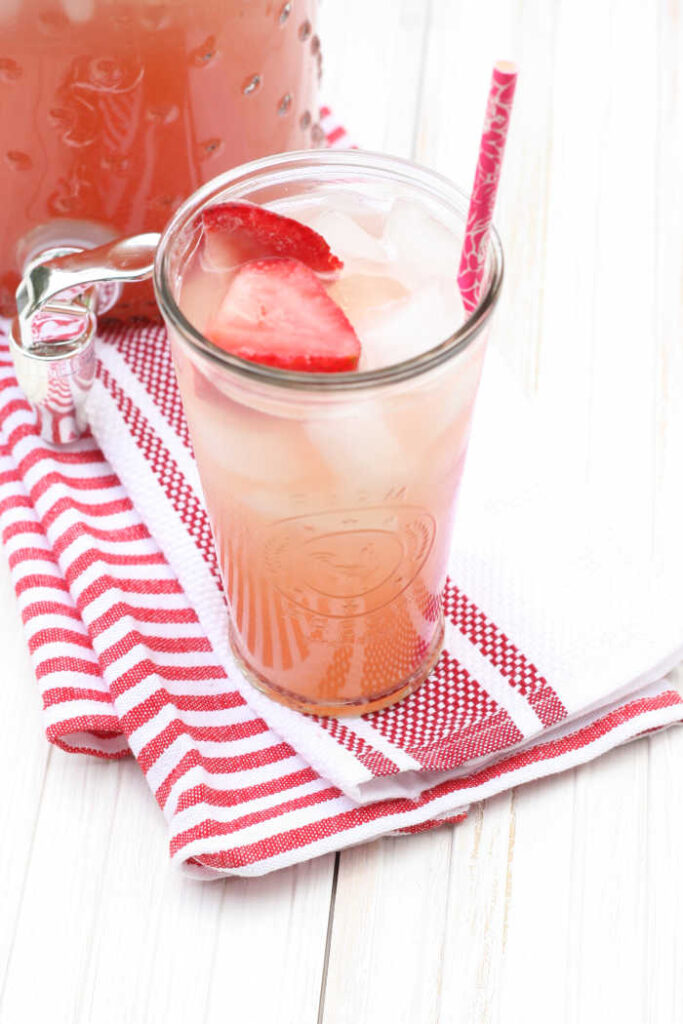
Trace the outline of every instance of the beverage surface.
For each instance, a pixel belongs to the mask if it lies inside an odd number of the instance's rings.
[[[12,315],[19,269],[37,249],[58,244],[98,244],[116,235],[161,230],[178,205],[200,184],[235,165],[279,150],[308,148],[323,141],[315,106],[321,49],[315,30],[315,0],[67,0],[13,0],[0,3],[0,190],[4,200],[0,212],[0,313]],[[132,313],[156,312],[146,285],[147,300]]]
[[[313,194],[272,203],[266,211],[253,207],[240,211],[241,204],[229,204],[204,213],[204,234],[183,277],[180,305],[188,320],[221,347],[255,361],[292,369],[331,370],[374,370],[410,359],[447,340],[465,321],[457,283],[459,237],[415,199],[386,196],[369,199],[355,190],[322,186]],[[280,256],[304,263],[330,302],[324,311],[331,316],[333,307],[342,312],[360,344],[355,362],[348,331],[341,326],[328,332],[322,318],[323,298],[314,296],[315,286],[305,287],[302,274],[299,288],[285,286],[285,276],[292,276],[292,268],[275,260]],[[288,337],[304,331],[307,323],[339,353],[338,365],[321,352],[319,362],[292,364]],[[272,324],[272,338],[255,352],[239,348],[238,338],[245,340],[251,322],[251,337],[262,339],[266,324],[254,329],[262,308],[280,303],[287,311]],[[297,231],[298,224],[308,226],[317,235],[308,239]],[[271,210],[291,220],[278,222],[267,211]],[[221,210],[230,212],[232,220],[221,223]],[[321,241],[329,251],[326,258],[318,251]]]

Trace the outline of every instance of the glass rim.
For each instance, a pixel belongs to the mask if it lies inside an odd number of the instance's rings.
[[[437,344],[409,359],[376,369],[333,373],[317,373],[287,370],[245,360],[218,347],[208,339],[184,316],[169,288],[169,251],[173,240],[214,197],[242,184],[257,184],[260,178],[281,170],[285,179],[288,171],[337,167],[341,171],[385,171],[397,181],[430,190],[446,201],[456,199],[467,208],[469,196],[443,175],[409,160],[366,150],[341,150],[322,149],[296,151],[278,154],[240,165],[212,179],[193,193],[178,209],[163,231],[155,256],[153,281],[158,304],[163,316],[191,347],[210,360],[253,381],[306,391],[333,392],[356,390],[401,381],[423,374],[449,360],[467,348],[485,327],[497,303],[504,275],[504,261],[501,241],[495,227],[491,226],[487,256],[490,268],[485,290],[477,306],[456,331]]]

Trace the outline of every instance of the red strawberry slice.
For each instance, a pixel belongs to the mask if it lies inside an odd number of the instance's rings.
[[[251,261],[238,270],[217,313],[206,328],[206,336],[219,347],[232,354],[250,361],[290,370],[317,372],[336,372],[356,369],[360,354],[360,343],[352,326],[340,307],[331,299],[313,271],[302,263],[293,259],[275,258]]]
[[[318,273],[336,273],[342,269],[343,263],[333,254],[324,238],[306,225],[260,206],[244,202],[228,202],[207,208],[202,215],[203,226],[206,234],[206,251],[211,262],[221,268],[236,266],[251,260],[273,256],[299,260]]]

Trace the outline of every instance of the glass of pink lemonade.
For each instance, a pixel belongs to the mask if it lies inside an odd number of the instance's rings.
[[[480,302],[467,316],[456,283],[468,199],[444,178],[402,160],[354,151],[336,153],[317,151],[269,158],[241,167],[209,183],[180,208],[161,239],[154,271],[157,299],[169,331],[177,374],[224,580],[233,650],[254,685],[289,707],[318,714],[358,714],[389,705],[417,688],[438,660],[443,638],[442,596],[459,487],[490,320],[502,283],[502,250],[493,231]]]

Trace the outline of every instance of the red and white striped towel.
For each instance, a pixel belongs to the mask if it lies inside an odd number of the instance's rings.
[[[254,691],[236,668],[227,645],[226,612],[207,519],[163,328],[118,326],[104,330],[99,342],[99,369],[90,404],[91,437],[67,448],[52,448],[38,437],[30,407],[18,389],[4,337],[0,351],[0,527],[42,695],[47,736],[63,749],[112,758],[135,755],[169,823],[171,857],[202,878],[235,872],[252,876],[395,831],[411,832],[463,817],[470,801],[585,761],[641,733],[683,720],[683,703],[665,676],[683,654],[683,624],[675,610],[675,578],[632,550],[619,550],[609,529],[603,537],[588,506],[554,485],[543,452],[534,457],[530,429],[494,363],[486,367],[462,499],[445,606],[447,621],[446,646],[433,676],[417,693],[393,708],[355,719],[324,720],[291,712]]]

